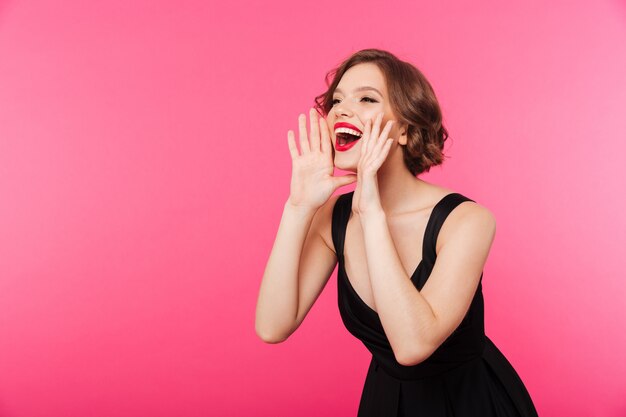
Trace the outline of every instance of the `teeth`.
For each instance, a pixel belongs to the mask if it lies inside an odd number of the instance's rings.
[[[363,136],[362,135],[362,133],[352,129],[344,127],[340,127],[340,128],[335,129],[335,133],[346,133],[359,137]]]

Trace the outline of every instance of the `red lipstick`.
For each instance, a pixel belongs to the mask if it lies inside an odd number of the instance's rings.
[[[342,152],[346,151],[353,147],[360,139],[355,140],[343,145],[340,144],[336,136],[335,141],[335,147],[337,151]],[[349,123],[345,122],[339,122],[334,125],[335,130],[342,127],[350,129],[359,132],[362,136],[363,132],[360,129],[353,125]]]
[[[335,144],[336,150],[340,152],[346,151],[348,150],[355,145],[358,141],[359,140],[356,140],[341,146],[337,141]]]
[[[357,131],[361,133],[361,134],[363,133],[360,129],[353,125],[349,123],[345,122],[339,122],[334,125],[334,129],[336,130],[337,128],[344,127],[352,129]]]

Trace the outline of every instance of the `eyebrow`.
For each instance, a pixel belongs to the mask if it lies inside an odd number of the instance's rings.
[[[380,91],[373,87],[367,86],[362,86],[357,88],[353,91],[360,92],[358,91],[372,90],[378,93],[380,96],[384,97],[384,96]],[[336,88],[334,92],[343,94],[343,91],[341,90],[342,89]]]

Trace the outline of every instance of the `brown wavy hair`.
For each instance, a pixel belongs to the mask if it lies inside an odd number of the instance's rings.
[[[389,96],[390,104],[399,122],[408,125],[406,146],[402,146],[403,159],[410,172],[415,176],[429,171],[430,167],[442,164],[447,156],[443,154],[444,143],[448,137],[448,132],[443,125],[441,109],[433,89],[429,82],[419,69],[407,62],[402,61],[392,54],[386,51],[378,49],[365,49],[355,53],[338,66],[327,73],[325,79],[328,90],[315,98],[315,107],[320,115],[327,116],[333,106],[333,94],[345,72],[350,68],[361,63],[375,63],[384,75]]]

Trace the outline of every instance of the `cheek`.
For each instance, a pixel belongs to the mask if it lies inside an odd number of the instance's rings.
[[[326,122],[330,135],[331,138],[334,142],[335,138],[334,127],[333,127],[335,123],[336,122],[334,113],[331,110],[325,119],[326,119]]]

